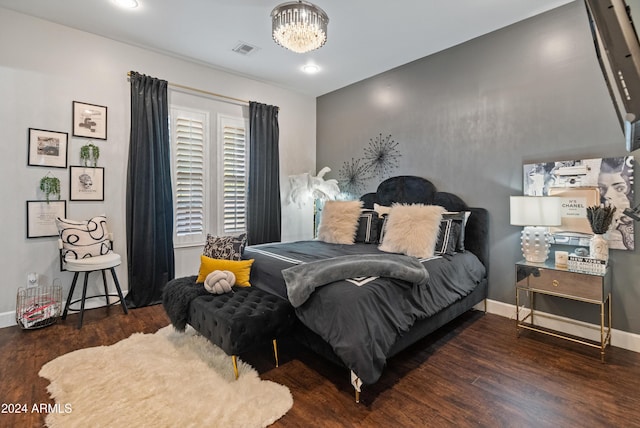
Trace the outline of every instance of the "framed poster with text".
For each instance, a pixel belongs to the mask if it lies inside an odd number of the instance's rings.
[[[27,238],[51,237],[58,236],[58,230],[55,221],[57,217],[66,218],[66,201],[54,201],[32,200],[27,202]]]

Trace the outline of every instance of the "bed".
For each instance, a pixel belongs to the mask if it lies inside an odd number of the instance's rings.
[[[375,208],[398,205],[413,206],[418,204],[443,206],[455,221],[446,223],[462,225],[447,251],[420,258],[380,251],[377,239],[360,241],[350,245],[324,242],[320,240],[266,244],[246,247],[243,258],[254,260],[251,272],[251,285],[288,300],[295,308],[297,320],[294,332],[295,339],[320,355],[349,369],[357,402],[362,387],[377,382],[388,359],[472,308],[487,297],[489,249],[488,242],[488,212],[482,208],[470,208],[462,199],[451,193],[437,191],[431,182],[421,177],[399,176],[382,181],[376,192],[361,196],[363,210],[359,223],[360,228],[366,213]],[[387,228],[383,223],[394,215],[378,217],[378,234]],[[445,223],[442,219],[438,246],[442,240]]]

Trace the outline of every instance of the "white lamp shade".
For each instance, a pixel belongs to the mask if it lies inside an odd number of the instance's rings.
[[[510,224],[517,226],[561,226],[561,202],[562,198],[558,197],[528,196],[510,196]]]

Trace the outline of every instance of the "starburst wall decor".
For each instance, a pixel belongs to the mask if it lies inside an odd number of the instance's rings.
[[[340,187],[343,192],[355,195],[362,193],[369,178],[367,172],[367,166],[360,161],[363,159],[356,159],[352,158],[350,162],[348,161],[344,162],[339,172],[340,181],[339,179]]]
[[[380,134],[374,139],[370,139],[369,146],[364,148],[365,155],[364,160],[367,168],[371,175],[380,178],[384,178],[389,175],[394,170],[398,167],[398,159],[401,155],[397,149],[398,143],[391,139],[391,135],[384,137]]]
[[[340,187],[343,192],[356,196],[360,195],[366,187],[369,180],[376,178],[379,180],[389,177],[394,170],[398,168],[398,159],[402,156],[397,149],[398,143],[393,140],[391,135],[384,137],[381,132],[377,137],[370,139],[368,146],[364,148],[364,156],[361,158],[353,158],[349,161],[344,162],[339,171],[339,179]]]

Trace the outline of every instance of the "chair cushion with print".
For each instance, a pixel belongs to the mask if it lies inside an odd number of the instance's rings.
[[[105,215],[100,215],[87,220],[80,221],[60,218],[56,218],[56,223],[62,243],[62,253],[64,259],[81,259],[109,254],[111,249],[106,217]]]

